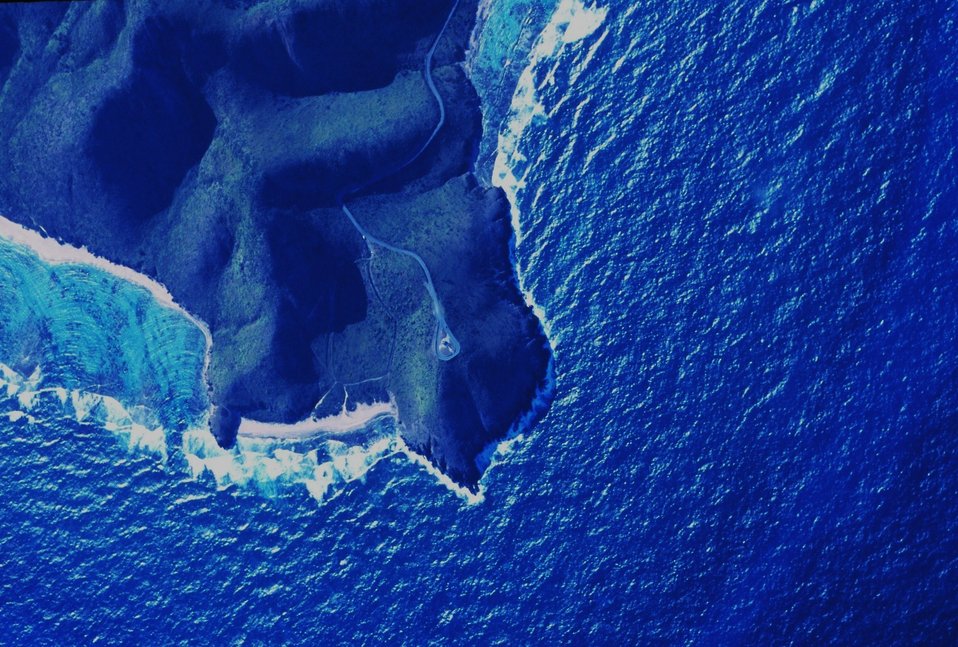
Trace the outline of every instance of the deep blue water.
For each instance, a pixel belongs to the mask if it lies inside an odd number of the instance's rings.
[[[154,407],[144,420],[170,427],[167,460],[104,428],[107,414],[77,424],[53,394],[17,421],[0,422],[0,642],[114,642],[473,643],[946,644],[958,639],[958,172],[958,9],[948,2],[714,3],[608,3],[604,20],[579,19],[580,39],[550,47],[531,71],[541,115],[526,120],[531,97],[515,101],[511,124],[521,135],[502,144],[527,158],[502,158],[526,187],[518,191],[520,233],[517,256],[524,285],[545,314],[556,357],[556,397],[549,414],[485,475],[485,501],[470,506],[400,455],[385,459],[320,506],[302,485],[270,489],[268,473],[251,485],[217,488],[212,477],[188,470],[178,436],[199,407],[192,383],[202,361],[193,337],[117,288],[84,276],[71,279],[90,288],[77,308],[139,313],[118,327],[115,316],[92,316],[88,326],[101,326],[101,359],[60,375],[63,387],[128,393]],[[62,305],[48,284],[26,303],[7,277],[0,286],[5,363],[70,343],[70,332],[41,326],[32,345],[14,341],[13,327],[54,320]],[[168,330],[129,359],[141,377],[111,384],[110,330]],[[0,271],[31,264],[7,249],[0,256]],[[499,19],[522,4],[498,0]],[[0,392],[0,406],[19,411],[20,403]]]

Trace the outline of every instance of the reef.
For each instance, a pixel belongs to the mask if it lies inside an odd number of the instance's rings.
[[[423,0],[203,1],[199,0],[5,4],[0,9],[0,211],[13,221],[146,274],[164,284],[179,304],[208,325],[213,340],[207,382],[215,410],[211,424],[219,442],[229,445],[241,418],[289,423],[366,403],[395,401],[404,441],[460,485],[475,489],[482,473],[476,459],[529,412],[548,371],[549,350],[539,323],[519,292],[511,259],[510,209],[502,192],[478,181],[474,173],[482,126],[481,102],[462,64],[477,15],[476,0]],[[417,260],[372,240],[412,252],[428,269],[443,320],[459,343],[459,353],[447,361],[437,351],[437,312]],[[423,65],[433,47],[429,69],[441,106],[431,91]],[[357,222],[344,215],[342,200]]]

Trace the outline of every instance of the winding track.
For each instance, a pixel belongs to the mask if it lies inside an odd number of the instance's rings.
[[[455,0],[440,30],[425,57],[424,64],[424,74],[427,85],[439,108],[439,120],[430,135],[416,152],[399,166],[384,174],[375,177],[358,186],[347,189],[337,195],[338,205],[362,237],[368,248],[372,254],[371,244],[379,246],[391,251],[414,259],[422,269],[426,280],[426,287],[433,304],[433,311],[437,322],[434,340],[434,347],[437,357],[442,361],[449,361],[458,355],[461,347],[445,321],[443,310],[434,286],[430,271],[424,261],[417,253],[391,244],[370,234],[357,220],[346,204],[346,199],[365,188],[391,175],[398,173],[418,159],[434,140],[445,122],[446,114],[444,103],[435,85],[432,74],[432,60],[437,47],[459,4],[459,0]]]

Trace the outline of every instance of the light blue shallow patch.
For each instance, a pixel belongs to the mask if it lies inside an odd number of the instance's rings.
[[[29,386],[34,389],[61,388],[112,397],[128,408],[146,407],[164,428],[182,428],[194,424],[207,410],[209,405],[202,377],[205,348],[203,332],[177,312],[157,304],[148,291],[91,266],[45,263],[31,249],[0,239],[0,361],[22,378],[29,378],[39,368],[39,379]]]
[[[0,238],[0,422],[47,426],[70,421],[115,435],[130,452],[172,459],[177,469],[220,489],[235,486],[272,497],[291,489],[304,489],[317,501],[329,500],[355,480],[361,480],[374,464],[403,450],[393,421],[380,421],[356,432],[298,442],[242,439],[230,450],[219,447],[208,429],[209,401],[202,376],[207,342],[201,330],[182,313],[158,303],[147,289],[89,265],[47,263],[27,247]]]

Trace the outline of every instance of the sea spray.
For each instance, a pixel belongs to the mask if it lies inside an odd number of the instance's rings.
[[[324,423],[340,425],[328,438],[301,439],[243,438],[230,451],[218,447],[208,428],[209,407],[203,377],[208,358],[208,330],[178,307],[162,286],[135,272],[3,221],[0,234],[0,341],[0,415],[9,421],[45,425],[66,418],[113,434],[127,451],[152,455],[164,462],[173,459],[197,479],[209,474],[218,487],[239,486],[272,496],[292,487],[303,487],[318,501],[328,500],[350,483],[362,478],[376,462],[399,451],[397,427],[384,408],[371,410],[369,424],[361,424],[355,413]]]
[[[395,424],[391,419],[382,419],[367,429],[339,438],[323,438],[297,442],[240,437],[234,447],[226,450],[218,445],[205,424],[184,432],[181,449],[194,478],[202,479],[208,475],[219,489],[233,485],[252,489],[265,496],[275,496],[288,489],[302,487],[321,504],[342,492],[347,485],[363,478],[376,463],[401,451],[401,445]]]
[[[566,46],[582,40],[591,35],[601,26],[607,14],[607,8],[588,7],[579,0],[561,0],[548,24],[539,36],[531,52],[528,66],[522,72],[512,98],[509,114],[505,125],[498,135],[498,145],[492,173],[492,184],[504,189],[512,206],[512,222],[517,245],[521,245],[524,235],[518,207],[519,196],[524,189],[529,161],[521,146],[523,135],[529,126],[537,119],[546,119],[547,111],[540,101],[538,89],[551,80],[551,75],[546,66],[556,59]],[[540,79],[540,73],[544,68],[546,72]]]
[[[597,31],[605,20],[608,9],[593,5],[589,8],[579,0],[561,0],[532,46],[528,63],[519,75],[506,118],[498,133],[491,182],[505,192],[509,202],[514,236],[511,249],[518,285],[526,303],[534,312],[551,344],[555,342],[550,321],[545,311],[537,302],[530,287],[526,283],[520,256],[538,251],[523,246],[523,218],[520,206],[530,161],[522,151],[523,135],[536,119],[548,119],[548,112],[540,100],[537,88],[551,80],[549,69],[566,46],[586,39]],[[539,385],[529,410],[511,426],[505,438],[488,444],[475,460],[478,468],[485,474],[489,468],[504,458],[523,438],[525,432],[544,416],[555,393],[555,356],[551,354],[544,382]],[[513,51],[505,47],[502,37],[486,37],[480,32],[486,25],[481,23],[472,39],[473,51],[470,58],[474,67],[505,67],[512,62],[503,59]],[[511,21],[506,32],[520,34],[524,23],[516,23],[513,12],[500,7],[499,14]],[[580,65],[580,71],[588,65],[606,34],[602,34],[591,46],[587,57]],[[484,485],[480,482],[479,493],[469,500],[482,500]],[[481,11],[487,15],[491,8],[483,4]],[[544,69],[544,80],[536,81]],[[499,59],[489,63],[498,55]]]
[[[175,303],[167,288],[142,274],[32,232],[8,220],[0,218],[0,233],[12,243],[5,243],[8,256],[35,255],[26,266],[46,268],[54,284],[82,277],[84,300],[70,302],[70,289],[50,290],[41,281],[15,276],[22,268],[8,262],[6,286],[41,285],[35,299],[13,294],[5,301],[22,306],[0,322],[9,337],[31,328],[29,343],[4,345],[10,362],[18,368],[31,366],[53,376],[36,389],[17,389],[17,407],[8,407],[7,419],[43,420],[34,414],[53,402],[60,402],[59,414],[97,425],[123,439],[131,450],[144,450],[168,459],[168,435],[175,432],[188,469],[198,479],[209,473],[218,486],[250,486],[265,494],[275,494],[279,486],[302,485],[318,500],[327,499],[339,486],[362,478],[377,461],[399,453],[424,466],[446,486],[471,503],[483,497],[458,486],[402,443],[394,420],[377,421],[372,427],[388,426],[391,431],[358,443],[349,438],[312,438],[309,444],[272,439],[241,439],[230,451],[218,447],[206,424],[209,408],[204,376],[209,363],[211,339],[207,325]],[[562,45],[583,39],[595,31],[604,19],[604,10],[589,9],[580,3],[562,0],[534,48],[531,63],[522,74],[512,102],[507,131],[500,136],[493,181],[507,191],[511,202],[516,245],[523,241],[516,200],[524,185],[523,156],[518,146],[522,133],[535,116],[545,116],[531,80],[536,65],[559,52]],[[554,384],[554,366],[550,363],[547,379],[540,387],[529,411],[510,429],[506,440],[491,444],[479,459],[480,466],[489,466],[495,456],[501,456],[532,422],[543,414]],[[136,294],[127,313],[97,300],[100,295],[132,294]],[[72,308],[70,317],[36,308],[52,295]],[[519,274],[520,289],[549,334],[550,325]],[[155,326],[141,315],[164,310],[164,324]],[[86,318],[81,335],[69,324],[81,315]],[[79,367],[60,361],[64,358],[79,358]],[[37,348],[52,355],[37,359]],[[147,303],[151,298],[162,308],[151,308]]]
[[[0,413],[13,423],[24,418],[33,425],[62,418],[68,418],[80,423],[92,425],[112,433],[130,450],[153,455],[165,462],[168,458],[166,431],[150,408],[139,406],[128,408],[111,396],[75,389],[43,386],[42,372],[38,368],[29,376],[22,376],[5,364],[0,363]]]

